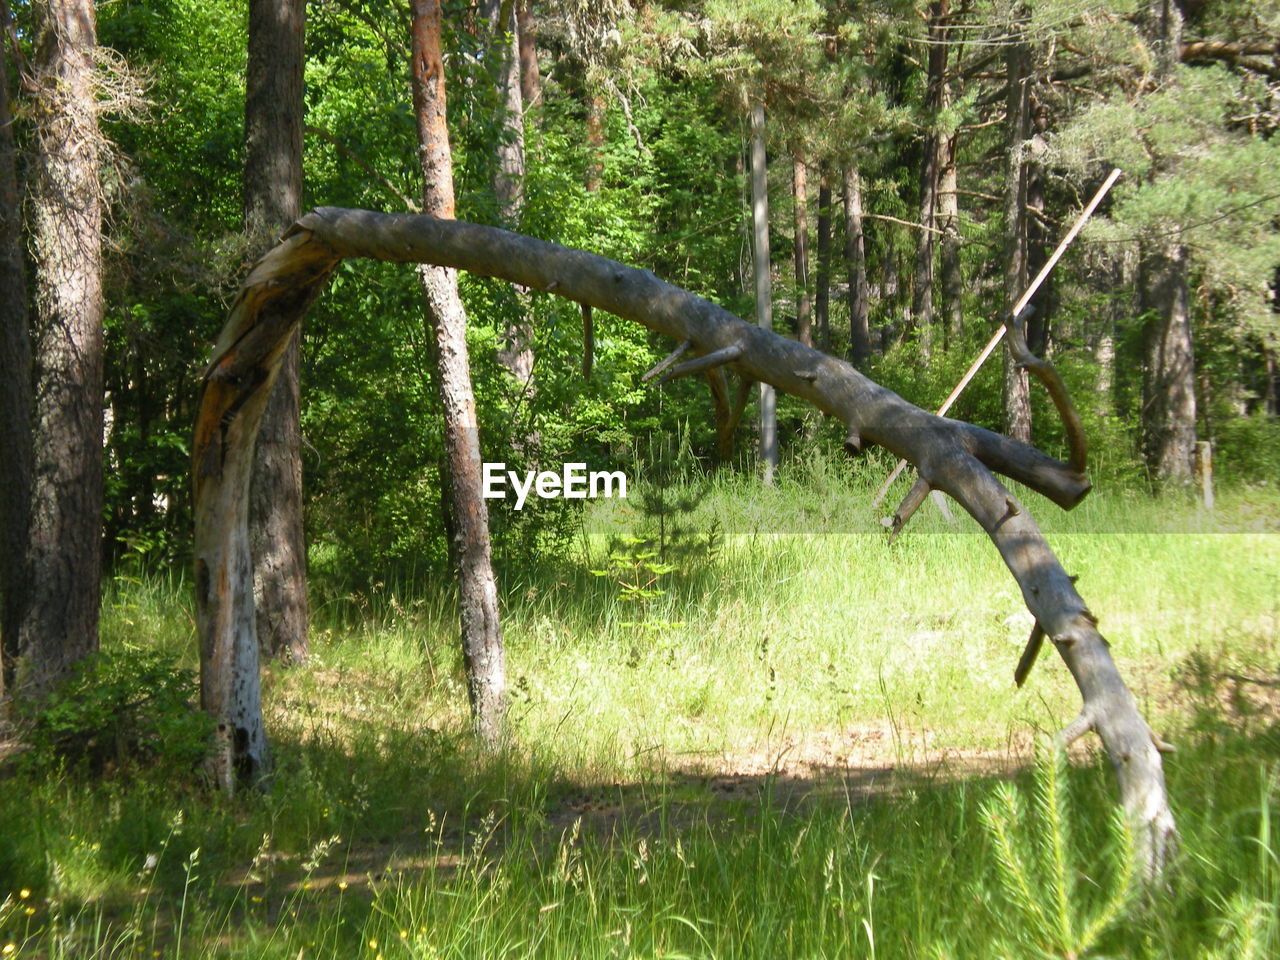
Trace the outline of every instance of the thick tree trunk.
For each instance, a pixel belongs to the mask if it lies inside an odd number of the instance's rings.
[[[456,270],[444,266],[423,265],[421,275],[429,324],[434,335],[438,383],[445,423],[445,443],[459,580],[459,599],[462,643],[474,727],[483,744],[496,747],[503,734],[505,707],[505,660],[495,577],[492,569],[487,507],[483,495],[481,458],[477,417],[466,338],[467,319],[458,290]],[[451,150],[448,137],[440,4],[435,0],[414,0],[412,35],[414,101],[424,182],[423,211],[430,216],[451,220],[455,214]]]
[[[1144,316],[1143,337],[1144,366],[1143,373],[1142,445],[1147,466],[1155,481],[1190,483],[1194,470],[1196,399],[1188,287],[1188,259],[1186,249],[1177,243],[1157,240],[1142,244],[1138,275],[1139,307]]]
[[[307,659],[309,613],[302,503],[299,340],[296,335],[290,342],[257,439],[250,499],[250,539],[254,573],[257,637],[261,655],[299,663]],[[304,0],[250,0],[245,126],[244,221],[246,232],[266,247],[301,213],[304,94],[303,90],[305,11]]]
[[[1138,307],[1144,316],[1143,338],[1144,366],[1143,374],[1142,445],[1148,471],[1157,482],[1190,483],[1194,466],[1196,399],[1188,287],[1188,255],[1184,246],[1165,237],[1156,237],[1139,243]],[[1181,10],[1174,0],[1149,0],[1140,11],[1140,25],[1156,59],[1155,79],[1165,83],[1176,83],[1174,71],[1182,48],[1183,21]]]
[[[850,360],[857,366],[863,366],[872,354],[869,329],[869,311],[861,179],[858,169],[850,162],[843,170],[845,242],[845,259],[848,278],[848,302],[850,322]]]
[[[79,660],[97,649],[101,567],[103,386],[103,320],[99,151],[94,56],[96,42],[94,5],[88,0],[53,0],[33,8],[35,94],[35,151],[29,200],[32,255],[36,263],[34,365],[35,442],[27,569],[27,602],[18,636],[17,695],[38,700]]]
[[[770,245],[769,235],[765,130],[765,111],[762,103],[756,102],[751,108],[750,170],[752,194],[753,256],[757,323],[762,329],[771,331],[773,326]],[[774,389],[768,382],[760,381],[760,441],[759,450],[765,484],[773,484],[778,462],[778,451],[776,429],[776,399]]]
[[[17,654],[17,641],[26,591],[25,569],[31,484],[32,446],[31,357],[28,326],[27,285],[21,230],[21,211],[16,174],[16,150],[8,92],[7,43],[0,39],[0,290],[6,291],[0,298],[0,392],[0,703],[4,700],[9,674]],[[0,21],[0,38],[7,37],[7,24]]]
[[[1031,66],[1030,50],[1024,42],[1010,45],[1006,53],[1008,87],[1006,112],[1007,145],[1005,207],[1005,255],[1003,315],[1007,318],[1028,284],[1027,233],[1027,168],[1025,148],[1030,131],[1030,100]],[[1003,390],[1006,434],[1016,439],[1029,443],[1031,436],[1031,414],[1029,380],[1026,370],[1014,362],[1009,352],[1003,354]]]
[[[323,208],[302,218],[284,242],[259,263],[244,286],[216,348],[203,393],[196,436],[197,564],[220,561],[197,575],[197,593],[202,649],[208,649],[222,625],[236,621],[236,603],[246,599],[210,585],[227,583],[232,568],[209,551],[220,508],[236,509],[234,497],[212,505],[221,464],[253,441],[246,420],[251,419],[255,369],[269,369],[292,329],[261,315],[263,305],[285,300],[304,305],[341,258],[358,256],[459,268],[556,294],[639,323],[660,334],[691,343],[700,358],[670,369],[668,377],[704,371],[715,361],[735,367],[742,376],[767,383],[810,402],[846,423],[850,450],[874,442],[915,464],[926,484],[949,493],[982,525],[1019,585],[1026,605],[1069,667],[1083,697],[1081,716],[1064,731],[1064,740],[1095,730],[1111,756],[1125,806],[1139,831],[1140,850],[1152,875],[1162,870],[1174,832],[1156,740],[1119,675],[1093,617],[1028,512],[993,475],[1003,473],[1067,508],[1079,502],[1090,488],[1082,473],[1021,443],[977,427],[928,414],[858,373],[848,364],[732,316],[718,306],[658,280],[651,272],[492,228],[427,216],[389,215]]]
[[[807,346],[812,346],[812,316],[809,289],[809,263],[807,185],[807,168],[802,150],[793,157],[794,240],[796,305],[796,334],[799,341]]]
[[[815,304],[814,315],[818,333],[817,337],[819,350],[830,353],[830,332],[829,309],[831,266],[832,226],[831,211],[832,199],[830,164],[823,160],[818,198],[817,235],[817,262]]]
[[[520,85],[523,108],[527,110],[537,105],[541,97],[541,80],[537,52],[537,31],[532,9],[532,0],[516,0],[516,7],[520,71]]]

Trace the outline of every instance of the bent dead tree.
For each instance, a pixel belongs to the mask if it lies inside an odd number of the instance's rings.
[[[740,403],[728,404],[724,371],[734,369],[745,383],[763,382],[808,401],[845,424],[851,452],[876,443],[917,466],[922,490],[943,490],[977,520],[1001,554],[1036,622],[1024,662],[1046,637],[1055,645],[1080,688],[1083,704],[1079,717],[1061,734],[1065,743],[1094,730],[1108,751],[1150,875],[1161,873],[1175,836],[1157,740],[1118,672],[1095,620],[1031,516],[995,476],[1000,474],[1026,485],[1068,510],[1089,491],[1078,430],[1074,430],[1071,463],[1063,463],[1025,444],[972,425],[930,414],[860,374],[850,364],[757,327],[651,274],[589,253],[489,227],[423,216],[320,207],[298,221],[247,277],[204,375],[194,446],[196,593],[204,708],[217,719],[222,744],[217,773],[227,788],[266,769],[266,741],[262,725],[246,518],[249,469],[258,422],[286,343],[331,272],[342,259],[358,257],[452,267],[557,295],[635,322],[682,344],[666,365],[664,380],[699,373],[712,378],[721,439],[741,417]],[[1039,377],[1052,376],[1019,343],[1019,360]],[[1065,413],[1070,407],[1057,382],[1051,391]]]

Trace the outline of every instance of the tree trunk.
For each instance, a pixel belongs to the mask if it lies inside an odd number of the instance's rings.
[[[850,353],[852,362],[857,366],[863,366],[872,354],[869,330],[869,311],[863,218],[861,176],[857,168],[851,163],[843,168],[845,236],[845,258],[848,275],[848,302],[850,321]]]
[[[257,439],[250,499],[250,541],[253,560],[257,639],[261,655],[299,663],[307,659],[309,609],[306,578],[306,554],[302,510],[299,337],[291,339]],[[244,224],[249,236],[266,248],[301,212],[304,102],[303,93],[305,10],[304,0],[250,0],[245,125]]]
[[[485,0],[484,11],[489,30],[489,57],[498,99],[496,163],[493,182],[500,224],[509,229],[518,229],[523,209],[525,168],[524,131],[519,33],[516,16],[516,3],[499,0]],[[526,402],[533,394],[534,333],[529,316],[529,303],[516,291],[512,291],[513,302],[509,304],[498,356],[499,362],[515,379],[521,398]],[[525,437],[525,446],[532,451],[534,437]]]
[[[943,141],[943,159],[938,198],[938,228],[942,231],[940,256],[944,346],[948,347],[963,334],[963,277],[960,253],[958,186],[956,157],[957,137],[953,135]]]
[[[1027,237],[1027,169],[1025,147],[1030,131],[1031,54],[1025,42],[1011,44],[1006,53],[1008,86],[1007,101],[1007,145],[1005,211],[1005,255],[1003,315],[1007,318],[1028,284]],[[1004,351],[1003,369],[1005,432],[1011,437],[1028,443],[1031,437],[1031,414],[1028,372],[1015,363],[1008,351]]]
[[[818,347],[824,352],[830,352],[830,332],[829,309],[831,263],[832,227],[831,213],[832,195],[829,164],[824,160],[822,164],[818,200],[817,233],[817,261],[815,307],[814,313],[818,334]]]
[[[1176,242],[1155,240],[1142,243],[1138,275],[1139,309],[1144,316],[1143,337],[1144,368],[1143,375],[1142,447],[1148,470],[1156,481],[1190,483],[1194,470],[1196,399],[1188,288],[1188,259],[1186,249]]]
[[[758,102],[751,106],[750,170],[752,194],[753,254],[757,324],[763,329],[771,331],[773,323],[765,134],[765,111],[762,103]],[[778,451],[776,431],[776,399],[774,389],[770,384],[760,381],[760,456],[765,484],[773,484],[778,462]]]
[[[0,702],[3,702],[17,650],[17,640],[26,590],[24,583],[31,487],[32,441],[31,359],[27,307],[27,282],[21,232],[21,209],[16,176],[16,148],[12,130],[7,63],[8,44],[0,39],[0,289],[8,292],[0,297],[0,394]],[[0,38],[7,37],[9,24],[0,21]]]
[[[929,6],[926,106],[929,111],[929,130],[925,137],[920,178],[920,224],[912,289],[911,323],[918,338],[922,357],[927,361],[932,351],[934,316],[934,264],[939,182],[944,162],[945,138],[938,128],[939,114],[946,105],[947,91],[946,77],[949,6],[951,0],[932,0]]]
[[[523,108],[527,110],[537,105],[541,97],[541,81],[537,53],[537,31],[532,9],[532,0],[516,0],[516,7],[520,71],[520,86]]]
[[[599,190],[602,181],[604,160],[606,104],[603,94],[597,91],[588,95],[586,123],[586,143],[588,151],[585,187],[588,192],[595,192]]]
[[[1140,242],[1137,286],[1139,311],[1144,315],[1143,338],[1144,366],[1143,375],[1142,446],[1148,472],[1158,482],[1190,483],[1194,464],[1196,402],[1188,287],[1188,255],[1185,247],[1162,236]],[[1183,29],[1182,12],[1174,0],[1150,0],[1140,12],[1140,26],[1152,49],[1156,62],[1155,77],[1158,82],[1176,83],[1175,68],[1180,56]]]
[[[807,169],[802,150],[793,157],[793,171],[795,279],[796,295],[796,334],[799,341],[808,346],[812,346],[812,315],[808,281],[809,277],[807,183]]]
[[[1123,801],[1137,830],[1138,850],[1151,877],[1163,871],[1174,835],[1157,742],[1120,677],[1096,622],[1027,510],[994,476],[1000,472],[1068,508],[1079,502],[1090,488],[1082,473],[1026,445],[978,427],[928,414],[858,373],[846,363],[742,321],[713,304],[658,280],[651,272],[496,229],[429,216],[391,215],[323,208],[303,217],[283,242],[255,267],[232,311],[207,374],[198,417],[195,448],[198,563],[208,562],[211,532],[220,507],[236,508],[233,497],[212,505],[221,463],[253,440],[243,434],[257,380],[248,375],[270,361],[292,330],[262,317],[262,306],[285,298],[304,305],[344,256],[462,268],[593,306],[694,347],[699,358],[670,369],[668,377],[703,372],[715,361],[732,366],[743,377],[769,383],[844,421],[851,450],[873,442],[914,463],[926,484],[950,494],[976,519],[998,549],[1043,633],[1053,641],[1082,693],[1082,713],[1061,735],[1068,741],[1092,729],[1099,734],[1111,758]],[[228,580],[226,563],[197,576],[197,596],[202,650],[221,624],[233,622],[244,597],[208,587]]]
[[[466,335],[467,319],[459,294],[456,271],[447,267],[423,265],[421,275],[429,324],[434,336],[439,388],[445,423],[445,443],[459,581],[459,600],[462,642],[474,728],[483,743],[492,748],[502,739],[506,704],[504,651],[495,578],[492,567],[487,508],[484,500],[477,414],[471,379]],[[451,150],[448,135],[440,4],[435,0],[414,0],[412,33],[414,101],[424,182],[423,213],[442,219],[453,219],[455,211]]]
[[[101,568],[103,387],[103,319],[99,150],[94,56],[96,33],[94,5],[88,0],[52,0],[32,8],[34,47],[35,146],[29,205],[32,254],[36,264],[34,365],[35,369],[34,411],[35,437],[27,568],[27,603],[18,637],[17,695],[38,700],[81,659],[97,649]]]

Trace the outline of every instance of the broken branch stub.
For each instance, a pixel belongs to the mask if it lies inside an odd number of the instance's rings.
[[[1018,583],[1027,606],[1061,653],[1082,694],[1084,711],[1111,756],[1125,806],[1138,830],[1148,872],[1159,872],[1175,832],[1154,737],[1120,677],[1094,621],[1028,511],[1009,507],[1015,502],[995,473],[1015,479],[1067,509],[1086,496],[1090,484],[1078,471],[1028,445],[969,424],[932,415],[864,376],[849,364],[745,322],[712,303],[658,279],[652,272],[499,229],[418,215],[394,215],[322,207],[297,221],[290,236],[254,270],[227,325],[236,343],[248,343],[258,325],[271,323],[269,311],[257,315],[255,304],[289,295],[306,302],[323,279],[319,266],[302,271],[303,263],[334,265],[339,258],[358,257],[453,267],[556,294],[642,325],[680,343],[696,344],[704,359],[732,348],[732,364],[743,378],[773,385],[840,419],[861,444],[875,443],[914,463],[927,486],[946,492],[980,523]],[[198,586],[202,657],[241,642],[246,631],[254,651],[251,590],[209,589],[210,583],[238,582],[237,553],[217,546],[231,536],[225,531],[243,526],[244,496],[234,485],[248,486],[248,471],[224,472],[219,488],[197,478],[197,564],[204,564],[203,589]],[[251,445],[256,422],[237,390],[257,396],[261,384],[227,382],[205,388],[199,416],[207,438],[195,448],[199,465],[225,415],[240,403],[230,427],[238,432],[233,449]],[[253,343],[283,344],[293,322],[274,324]],[[228,625],[244,622],[238,633]]]

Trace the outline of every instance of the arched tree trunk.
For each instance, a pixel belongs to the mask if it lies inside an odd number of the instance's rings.
[[[245,471],[229,471],[251,445],[262,400],[293,324],[342,258],[360,257],[452,267],[546,291],[635,322],[690,346],[701,356],[669,369],[667,379],[731,365],[744,378],[768,383],[809,402],[845,423],[850,451],[874,442],[915,464],[925,487],[944,490],[978,521],[1005,560],[1037,625],[1033,640],[1048,636],[1070,669],[1084,699],[1080,716],[1062,733],[1065,741],[1096,730],[1108,751],[1150,874],[1162,870],[1174,832],[1156,739],[1118,673],[1096,622],[1031,516],[994,475],[1002,473],[1069,509],[1086,495],[1090,487],[1079,467],[1061,463],[1026,445],[987,430],[929,414],[861,375],[850,365],[734,317],[720,307],[657,279],[651,272],[501,230],[438,218],[322,208],[301,219],[284,241],[255,267],[236,301],[204,379],[195,440],[197,607],[202,653],[235,643],[235,633],[246,621],[239,605],[251,603],[247,567],[237,567],[224,547],[244,525]],[[1083,458],[1083,447],[1072,450],[1075,464]]]
[[[34,153],[29,198],[31,249],[35,264],[34,415],[35,434],[25,607],[18,637],[17,695],[41,699],[72,665],[98,648],[103,496],[103,362],[102,229],[95,68],[96,26],[94,6],[90,0],[52,0],[33,6],[35,106]]]

